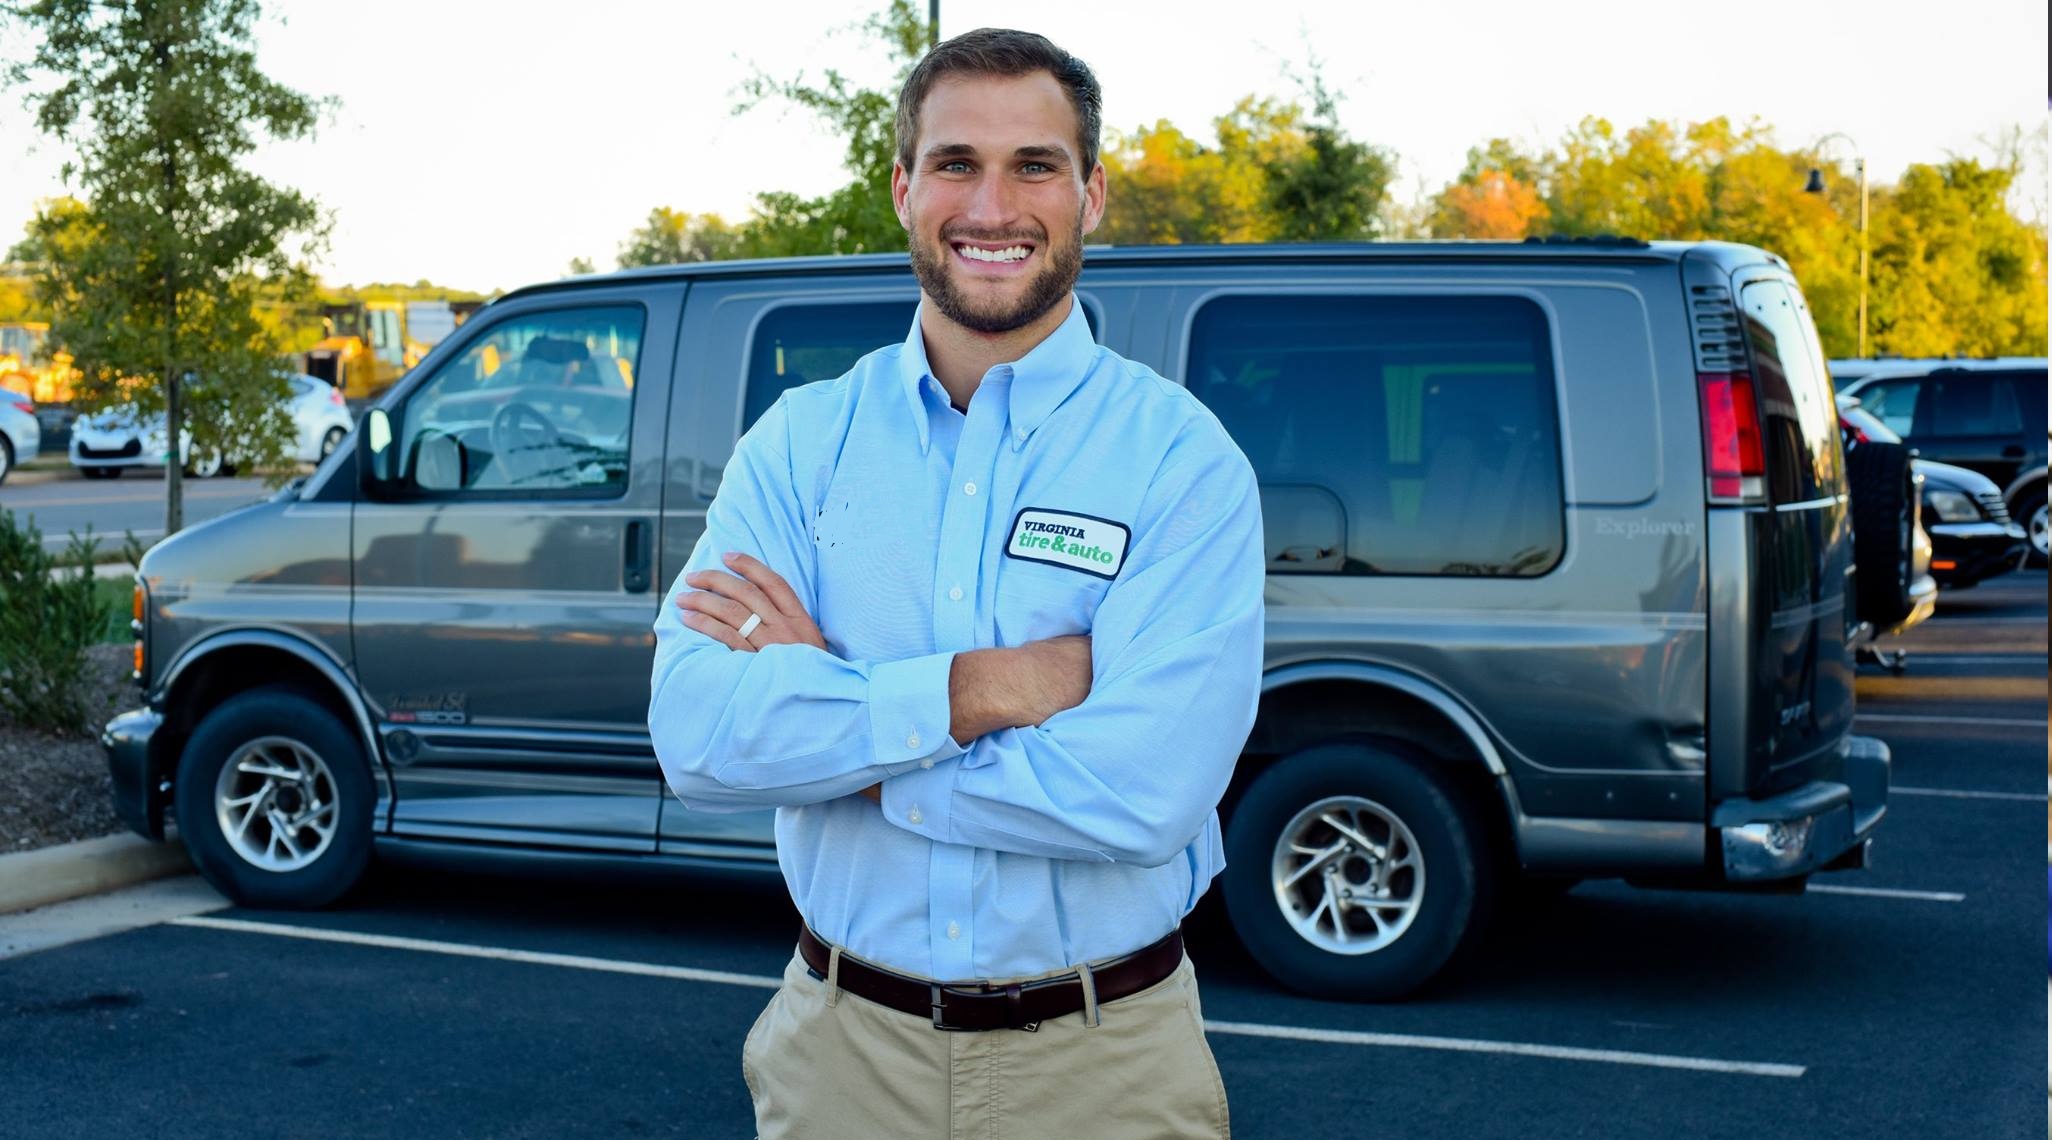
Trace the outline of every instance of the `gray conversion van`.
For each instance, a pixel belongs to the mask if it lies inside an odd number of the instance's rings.
[[[1187,385],[1238,439],[1260,477],[1268,554],[1266,695],[1222,812],[1229,854],[1221,889],[1232,924],[1254,957],[1284,983],[1319,995],[1382,998],[1409,991],[1443,967],[1504,889],[1610,876],[1651,884],[1798,890],[1812,871],[1862,866],[1888,790],[1886,746],[1854,735],[1850,516],[1830,381],[1802,295],[1784,261],[1745,245],[1603,241],[1092,250],[1077,291],[1099,341]],[[208,880],[248,906],[318,906],[341,895],[379,850],[774,870],[771,816],[695,814],[666,792],[646,729],[653,617],[697,539],[736,438],[788,386],[831,377],[908,330],[918,291],[902,255],[660,267],[533,286],[493,302],[424,360],[311,476],[267,501],[186,531],[150,550],[136,576],[142,707],[104,730],[119,815],[140,834],[163,838],[167,813]]]

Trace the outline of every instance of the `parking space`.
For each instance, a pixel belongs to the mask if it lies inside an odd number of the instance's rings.
[[[1556,901],[1505,915],[1469,961],[1418,999],[1389,1007],[1325,1003],[1281,992],[1234,945],[1214,905],[1199,909],[1191,933],[1213,1039],[1240,1136],[1723,1137],[1742,1130],[1822,1136],[2036,1134],[2037,928],[2042,917],[2035,843],[2045,722],[2045,575],[2034,572],[1947,597],[1937,618],[1905,639],[1914,651],[1905,677],[1861,673],[1862,730],[1891,743],[1898,786],[1869,871],[1819,877],[1805,897],[1657,891],[1593,882]],[[0,960],[0,1011],[9,1026],[0,1079],[9,1092],[8,1135],[62,1137],[147,1130],[151,1135],[749,1136],[739,1045],[790,950],[796,920],[775,880],[562,880],[387,866],[345,904],[312,915],[222,909]]]

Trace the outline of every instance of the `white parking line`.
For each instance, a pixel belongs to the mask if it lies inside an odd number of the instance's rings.
[[[1206,1032],[1330,1043],[1510,1055],[1779,1078],[1800,1078],[1806,1071],[1805,1066],[1776,1063],[1734,1061],[1674,1055],[1455,1038],[1319,1029],[1206,1020]]]
[[[1832,885],[1811,883],[1805,889],[1810,893],[1815,893],[1952,903],[1962,902],[1965,897],[1962,893]]]
[[[1512,1042],[1318,1029],[1290,1026],[1205,1020],[1206,1032],[1343,1044],[1496,1054],[1766,1077],[1797,1078],[1805,1074],[1805,1066]],[[323,929],[236,919],[195,916],[172,919],[171,925],[359,945],[729,985],[777,989],[781,978],[573,955],[536,952],[434,940]]]
[[[2047,794],[1930,788],[1902,786],[1893,786],[1889,789],[1890,795],[1922,796],[1973,799],[2008,800],[2032,802],[2047,802]]]
[[[771,989],[781,986],[779,978],[612,959],[529,951],[450,942],[200,916],[173,919],[169,925],[197,927],[460,956],[502,960],[579,969]]]
[[[2047,721],[2043,719],[1979,717],[1906,714],[1856,713],[1857,720],[1905,723],[1962,724],[2043,728],[2047,726]]]

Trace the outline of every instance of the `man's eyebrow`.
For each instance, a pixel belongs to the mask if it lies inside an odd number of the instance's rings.
[[[1013,157],[1023,159],[1072,161],[1072,157],[1067,148],[1057,145],[1024,145],[1013,150]],[[924,153],[924,158],[929,161],[947,160],[977,156],[980,152],[974,145],[967,143],[944,143],[928,148]]]

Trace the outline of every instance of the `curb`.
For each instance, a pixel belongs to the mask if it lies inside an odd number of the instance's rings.
[[[0,856],[0,915],[120,888],[189,871],[192,867],[183,845],[177,842],[157,843],[137,835],[124,833]]]
[[[15,487],[32,486],[71,480],[76,477],[71,468],[42,468],[17,466],[9,472],[6,486]]]

